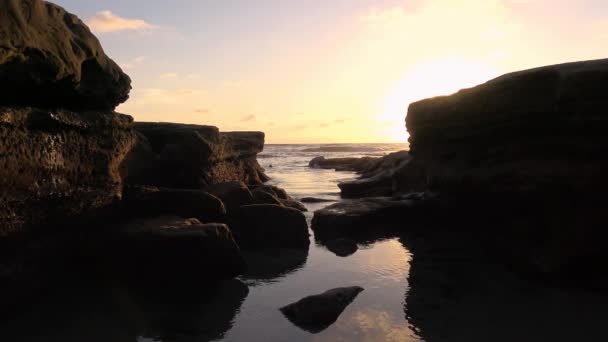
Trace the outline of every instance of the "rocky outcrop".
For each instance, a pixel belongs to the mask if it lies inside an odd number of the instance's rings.
[[[344,182],[338,184],[343,198],[354,198],[384,196],[390,196],[397,192],[395,179],[395,175],[408,166],[411,157],[408,151],[398,151],[382,157],[342,158],[334,158],[316,157],[309,162],[309,166],[312,168],[335,169],[337,171],[352,171],[356,172],[361,176],[357,179]]]
[[[60,108],[98,110],[112,110],[119,104],[127,100],[131,81],[118,65],[105,54],[99,42],[82,21],[59,6],[40,0],[8,0],[0,2],[0,80],[0,104],[12,106],[31,106],[45,108]]]
[[[362,287],[354,286],[355,287],[336,288],[317,295],[306,297],[295,303],[285,306],[279,310],[294,324],[304,330],[314,333],[318,333],[326,329],[334,323],[349,304],[351,304],[360,292],[364,291]]]
[[[179,188],[193,188],[200,189],[212,184],[233,181],[241,181],[247,184],[260,184],[268,180],[256,158],[257,154],[263,150],[264,142],[264,132],[236,132],[220,133],[218,127],[168,123],[136,123],[135,128],[138,133],[138,146],[129,157],[126,166],[128,183],[140,185],[150,185]]]
[[[60,222],[109,207],[121,196],[121,163],[136,141],[132,132],[132,117],[112,112],[55,110],[27,107],[0,107],[0,153],[2,164],[0,172],[0,234],[7,234],[19,231],[24,228],[43,225],[51,227]]]
[[[424,100],[410,105],[406,121],[410,137],[410,147],[416,165],[424,170],[424,187],[468,191],[530,191],[552,189],[591,192],[604,190],[608,184],[601,171],[606,168],[608,161],[604,157],[608,147],[608,140],[603,132],[607,126],[605,111],[607,100],[603,87],[608,80],[608,60],[598,60],[545,67],[508,74],[471,89],[462,90],[454,95]]]

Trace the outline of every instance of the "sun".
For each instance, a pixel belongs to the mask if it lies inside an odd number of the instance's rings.
[[[392,87],[384,102],[384,109],[377,117],[378,122],[384,123],[386,136],[396,141],[403,141],[404,135],[404,120],[410,103],[426,98],[443,95],[449,95],[461,89],[470,87],[484,82],[496,76],[498,72],[486,64],[469,59],[457,57],[450,57],[421,63],[414,66]]]

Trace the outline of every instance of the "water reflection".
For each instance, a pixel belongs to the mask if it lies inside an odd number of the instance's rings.
[[[46,293],[34,298],[28,310],[14,313],[10,318],[0,323],[0,341],[55,341],[59,342],[84,341],[90,342],[101,341],[133,342],[138,341],[206,341],[222,338],[225,332],[231,328],[234,317],[248,293],[248,287],[236,279],[212,285],[206,284],[176,284],[172,286],[160,288],[151,284],[128,284],[101,278],[78,279],[66,274],[64,280],[47,284]]]
[[[309,248],[295,249],[285,249],[277,248],[275,249],[251,250],[246,250],[242,252],[247,264],[247,272],[239,278],[246,282],[249,286],[255,286],[277,282],[288,275],[301,269],[305,266],[309,252]]]

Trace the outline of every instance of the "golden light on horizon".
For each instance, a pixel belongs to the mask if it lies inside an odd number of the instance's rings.
[[[485,82],[497,76],[497,72],[491,67],[483,63],[470,59],[458,57],[449,57],[429,61],[417,64],[411,68],[386,96],[383,112],[377,116],[378,122],[399,122],[399,126],[389,126],[386,131],[388,137],[396,141],[403,139],[403,135],[410,137],[404,129],[406,115],[409,104],[426,98],[452,94],[461,89],[471,87]]]

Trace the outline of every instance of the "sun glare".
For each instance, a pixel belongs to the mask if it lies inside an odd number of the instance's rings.
[[[441,59],[418,64],[411,68],[391,90],[387,96],[384,105],[384,110],[378,117],[378,121],[387,123],[386,133],[395,140],[403,140],[403,132],[404,120],[410,103],[426,98],[443,95],[449,95],[461,89],[470,87],[484,82],[496,76],[497,72],[485,64],[462,58],[453,57]]]

